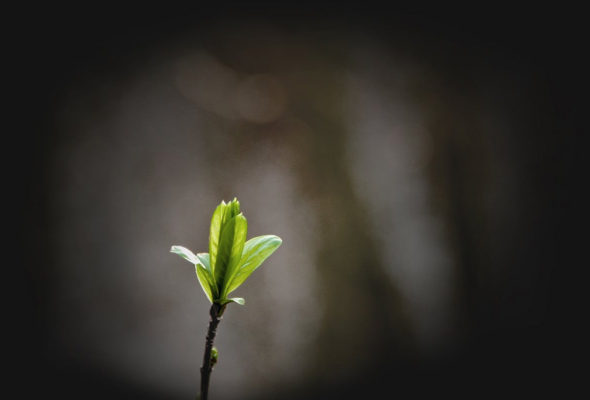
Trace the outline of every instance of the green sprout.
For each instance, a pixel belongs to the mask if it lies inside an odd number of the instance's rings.
[[[236,289],[281,245],[282,241],[278,236],[272,235],[259,236],[246,241],[247,229],[247,221],[245,217],[240,211],[240,202],[235,198],[230,202],[226,204],[223,200],[215,210],[211,222],[209,240],[209,253],[195,253],[184,247],[176,245],[169,250],[195,265],[197,278],[205,294],[212,305],[210,311],[211,318],[207,335],[205,351],[201,373],[201,400],[207,399],[209,377],[213,366],[217,361],[217,350],[212,346],[217,327],[228,303],[234,302],[241,305],[245,305],[245,300],[239,297],[229,298],[228,295]]]

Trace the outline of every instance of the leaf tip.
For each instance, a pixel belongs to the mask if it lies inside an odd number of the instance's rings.
[[[237,298],[233,298],[229,299],[229,300],[234,302],[240,305],[245,305],[245,299],[243,298],[235,297]]]

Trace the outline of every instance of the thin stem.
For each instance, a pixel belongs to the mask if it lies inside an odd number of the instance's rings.
[[[204,352],[203,363],[201,369],[201,400],[207,400],[208,394],[209,380],[212,369],[212,364],[211,355],[217,327],[222,318],[222,315],[226,306],[215,303],[213,303],[210,309],[210,320],[206,339],[205,354]]]

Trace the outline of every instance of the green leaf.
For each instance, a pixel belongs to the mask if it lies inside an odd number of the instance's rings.
[[[225,209],[224,216],[223,215],[221,230],[223,231],[225,225],[232,219],[237,216],[240,212],[240,205],[239,201],[235,198],[233,200],[225,205]]]
[[[210,228],[209,245],[210,263],[213,274],[216,276],[215,271],[221,238],[222,233],[226,225],[236,216],[240,213],[240,204],[236,197],[230,202],[226,204],[223,200],[217,207],[213,214]]]
[[[196,271],[197,276],[200,284],[208,299],[212,304],[215,299],[214,292],[215,288],[213,281],[212,276],[209,271],[205,269],[205,267],[199,263],[195,265]]]
[[[207,270],[211,273],[213,272],[210,265],[210,257],[208,253],[197,253],[196,257],[197,257],[200,262],[205,268]]]
[[[225,295],[229,294],[243,283],[262,263],[268,257],[282,244],[282,240],[278,236],[272,235],[265,235],[250,239],[245,243],[240,263],[236,272],[228,286]]]
[[[231,281],[238,270],[242,257],[247,235],[247,220],[241,213],[235,217],[236,222],[234,239],[231,251],[231,255],[225,275],[223,283],[223,289],[220,291],[222,298],[226,298],[228,291],[228,285]]]
[[[211,289],[213,297],[214,302],[219,296],[219,292],[215,282],[214,276],[210,264],[210,257],[208,253],[197,253],[196,257],[197,257],[201,264],[207,272],[207,275]]]
[[[235,272],[240,262],[247,233],[247,220],[241,213],[229,221],[223,228],[221,236],[216,264],[214,269],[215,281],[222,299],[225,298],[226,293],[225,289],[228,283]]]
[[[234,302],[240,305],[245,305],[245,299],[237,297],[233,298],[231,298],[227,299],[231,302]]]
[[[240,214],[240,204],[238,200],[234,196],[234,198],[230,204],[231,208],[231,212],[230,217],[232,218]]]
[[[199,263],[199,260],[195,254],[190,250],[182,246],[174,245],[173,247],[172,245],[170,252],[180,255],[182,257],[193,264],[195,264]]]
[[[224,217],[226,209],[226,205],[223,200],[217,207],[214,212],[211,220],[209,242],[210,266],[214,274],[216,262],[219,244]]]
[[[226,298],[219,303],[223,305],[233,302],[234,302],[240,305],[245,305],[245,299],[238,297],[234,297],[236,298]]]

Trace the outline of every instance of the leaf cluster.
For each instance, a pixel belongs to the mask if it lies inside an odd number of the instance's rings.
[[[214,211],[211,221],[209,240],[209,253],[194,253],[185,247],[176,245],[171,247],[171,252],[179,255],[194,265],[199,282],[209,301],[223,305],[233,301],[242,305],[246,302],[241,298],[228,298],[228,295],[236,289],[281,245],[282,241],[278,236],[272,235],[259,236],[246,241],[247,229],[247,221],[240,209],[240,202],[235,198],[226,204],[223,200]]]

